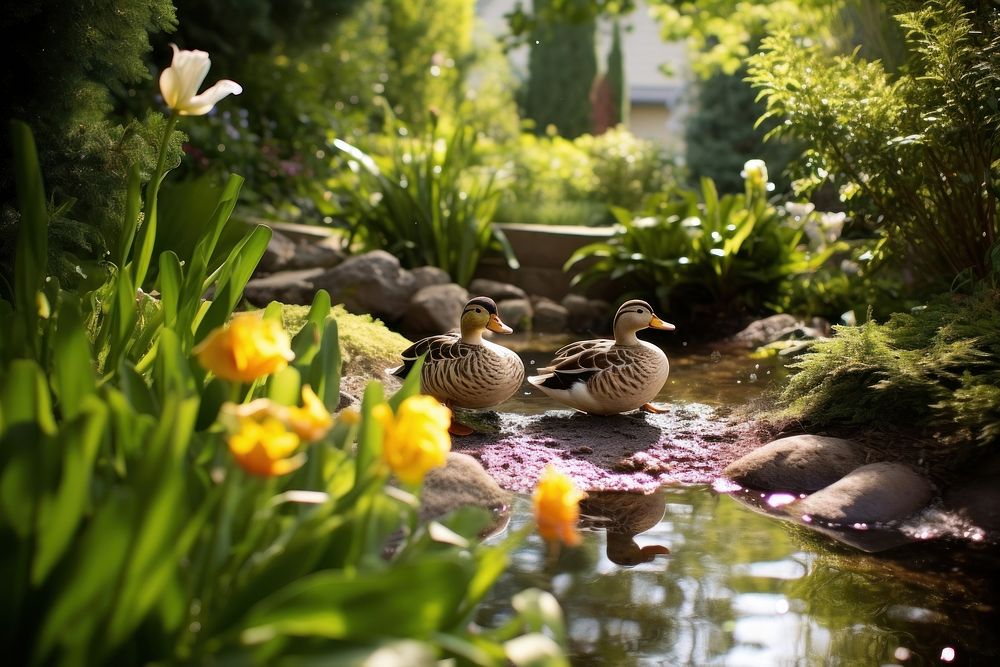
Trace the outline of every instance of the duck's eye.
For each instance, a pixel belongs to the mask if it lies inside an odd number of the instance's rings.
[[[481,314],[483,312],[482,309],[478,308],[476,308],[475,311],[477,314]]]
[[[637,311],[638,314],[644,314],[644,309],[640,308]]]

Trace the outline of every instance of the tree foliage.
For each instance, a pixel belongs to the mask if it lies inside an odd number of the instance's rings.
[[[113,93],[121,93],[127,85],[151,78],[144,60],[150,49],[149,34],[175,27],[174,7],[169,0],[136,0],[126,3],[98,0],[67,2],[63,0],[30,0],[5,4],[0,12],[0,25],[4,32],[0,55],[7,65],[0,72],[0,121],[0,205],[0,275],[10,275],[13,252],[13,236],[18,217],[13,207],[13,177],[8,119],[18,119],[28,124],[39,138],[39,157],[46,176],[46,185],[53,202],[50,253],[52,272],[64,283],[83,276],[82,260],[98,258],[106,245],[102,237],[112,236],[121,223],[123,200],[121,193],[127,168],[136,163],[149,173],[162,117],[154,112],[139,122],[121,125],[110,119]],[[169,158],[175,162],[179,154],[179,133]]]
[[[538,24],[532,32],[529,60],[529,75],[524,98],[524,115],[535,123],[535,133],[545,134],[552,125],[560,136],[573,138],[589,132],[592,127],[591,93],[597,73],[595,34],[596,27],[593,19],[574,23],[561,20]],[[549,0],[536,0],[535,7],[544,7]]]
[[[871,212],[870,221],[885,235],[885,249],[912,267],[918,280],[942,284],[965,272],[981,279],[991,272],[988,250],[998,238],[1000,179],[996,166],[1000,151],[1000,15],[995,10],[983,14],[967,13],[955,0],[942,0],[929,3],[909,3],[915,10],[897,15],[913,55],[904,72],[894,77],[880,61],[867,61],[856,54],[832,57],[818,46],[804,43],[785,31],[764,39],[762,52],[750,59],[750,79],[766,101],[769,115],[786,119],[773,132],[800,139],[809,146],[802,163],[805,178],[798,184],[806,190],[832,179],[856,210]]]

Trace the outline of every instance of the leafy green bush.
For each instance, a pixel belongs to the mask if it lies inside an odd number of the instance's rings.
[[[804,43],[785,31],[764,39],[762,52],[750,59],[750,79],[767,101],[768,115],[779,115],[786,120],[773,131],[800,139],[809,147],[802,164],[805,175],[798,185],[806,190],[832,179],[856,212],[868,214],[868,222],[884,235],[884,250],[911,269],[915,280],[941,288],[963,272],[980,280],[990,272],[987,251],[1000,235],[1000,174],[995,167],[1000,156],[1000,84],[1000,17],[986,5],[978,12],[966,12],[959,2],[944,0],[926,3],[903,3],[915,10],[897,15],[913,57],[907,68],[895,77],[878,61],[867,62],[856,55],[832,57],[819,46]]]
[[[653,142],[636,137],[621,125],[597,136],[586,134],[571,141],[555,135],[539,137],[525,132],[513,147],[501,146],[504,168],[512,173],[511,184],[505,188],[498,207],[497,219],[506,222],[597,225],[613,221],[609,208],[616,206],[633,210],[640,210],[648,198],[672,187],[674,180],[672,159],[663,148]]]
[[[947,294],[910,313],[895,313],[884,325],[871,321],[857,327],[836,327],[836,335],[827,341],[815,343],[809,352],[791,366],[795,371],[780,396],[786,415],[814,426],[876,426],[883,423],[909,424],[929,435],[932,429],[944,443],[993,445],[1000,437],[1000,292],[985,286],[971,295]]]
[[[499,194],[495,172],[475,165],[475,132],[468,127],[457,127],[446,140],[440,134],[435,121],[423,135],[415,136],[403,125],[392,125],[385,138],[384,152],[368,154],[342,140],[333,143],[347,157],[347,164],[357,178],[347,181],[343,190],[354,225],[352,235],[360,239],[366,248],[383,248],[396,255],[405,266],[433,265],[442,268],[459,284],[468,285],[483,253],[492,248],[501,249],[511,266],[516,268],[516,259],[504,234],[491,223]]]
[[[812,254],[800,247],[803,235],[802,223],[784,215],[768,202],[763,182],[755,183],[748,177],[745,193],[719,197],[713,182],[705,177],[701,184],[701,192],[685,191],[665,198],[652,209],[653,215],[635,218],[629,211],[615,209],[621,228],[609,241],[591,244],[578,250],[566,263],[567,271],[588,259],[588,264],[574,275],[573,283],[585,287],[602,280],[610,280],[629,293],[655,296],[665,311],[687,316],[748,311],[755,312],[765,307],[781,309],[788,282],[793,277],[816,270],[840,246],[832,244]]]

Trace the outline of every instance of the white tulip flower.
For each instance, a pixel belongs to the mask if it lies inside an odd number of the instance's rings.
[[[159,80],[161,93],[167,106],[180,115],[205,115],[222,99],[230,94],[237,95],[242,92],[242,87],[237,83],[230,80],[221,80],[200,94],[197,92],[206,77],[211,65],[208,53],[198,50],[182,50],[172,43],[173,57],[171,65],[162,72]]]
[[[766,187],[768,183],[768,173],[765,161],[758,159],[752,159],[745,162],[741,176],[759,187]]]

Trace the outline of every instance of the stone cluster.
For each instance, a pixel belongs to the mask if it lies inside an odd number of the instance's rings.
[[[250,303],[261,307],[274,300],[289,304],[309,304],[318,288],[328,291],[333,302],[343,304],[350,313],[369,313],[414,339],[457,329],[462,308],[472,295],[488,296],[497,302],[501,318],[517,332],[530,331],[542,333],[593,333],[606,331],[611,313],[611,303],[569,294],[559,302],[527,293],[515,285],[487,279],[475,279],[467,288],[453,282],[447,272],[431,265],[406,270],[396,257],[385,251],[377,250],[349,257],[330,239],[297,243],[276,230],[257,271],[246,287],[245,296]]]

